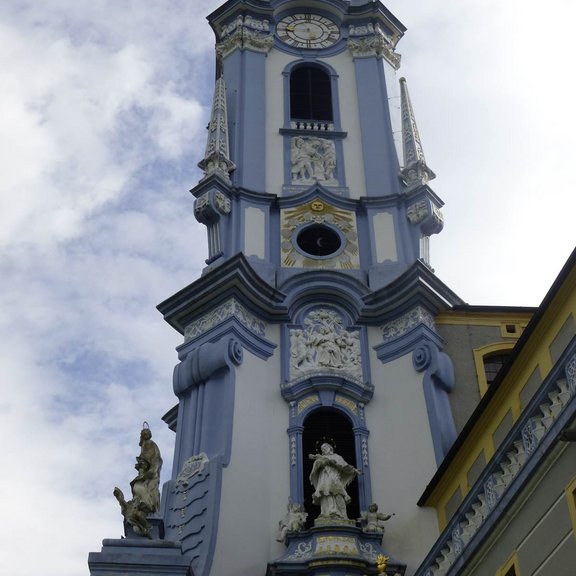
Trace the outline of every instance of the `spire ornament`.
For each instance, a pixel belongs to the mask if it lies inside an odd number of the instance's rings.
[[[230,183],[229,175],[236,167],[229,157],[228,120],[227,113],[225,81],[221,75],[216,82],[210,123],[208,127],[208,137],[204,159],[198,165],[205,173],[205,178],[215,174],[221,177],[228,183]]]
[[[436,177],[435,173],[427,166],[420,138],[415,119],[415,117],[405,78],[401,78],[400,81],[403,153],[404,166],[400,172],[400,176],[407,186],[411,187],[418,184],[425,184]]]

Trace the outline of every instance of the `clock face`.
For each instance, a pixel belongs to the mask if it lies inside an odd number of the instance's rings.
[[[333,21],[326,17],[314,14],[300,13],[288,16],[279,21],[276,28],[277,37],[285,43],[291,46],[299,48],[326,48],[337,42],[340,37],[340,32],[339,28]]]

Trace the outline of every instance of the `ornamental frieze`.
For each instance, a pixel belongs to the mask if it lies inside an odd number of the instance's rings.
[[[249,330],[259,336],[265,336],[265,332],[266,324],[249,311],[241,304],[236,299],[232,298],[203,316],[186,326],[184,334],[185,342],[197,337],[205,333],[217,325],[232,317],[236,319]]]
[[[412,310],[396,319],[381,326],[382,333],[384,342],[389,342],[401,337],[414,328],[422,324],[434,330],[434,318],[428,311],[418,305]]]
[[[400,66],[401,56],[395,52],[395,46],[392,40],[377,26],[368,25],[366,26],[351,27],[353,33],[350,34],[348,41],[348,48],[351,54],[355,58],[363,58],[372,57],[383,58],[392,66],[397,70]]]
[[[239,16],[232,22],[223,28],[222,39],[216,46],[217,55],[221,58],[225,57],[236,49],[249,50],[259,52],[268,53],[273,46],[274,40],[270,33],[269,21],[264,19],[260,20],[248,15],[245,16]]]

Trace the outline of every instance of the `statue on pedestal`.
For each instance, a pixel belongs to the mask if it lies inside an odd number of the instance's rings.
[[[158,511],[160,507],[160,498],[159,485],[162,460],[158,446],[152,439],[152,434],[146,421],[140,435],[140,454],[136,458],[136,469],[139,473],[131,482],[132,500],[126,501],[123,493],[117,486],[113,492],[120,505],[122,514],[127,524],[131,526],[135,534],[142,536],[149,536],[150,526],[147,519],[147,515]]]
[[[339,455],[334,453],[332,445],[328,443],[323,443],[320,448],[321,453],[308,455],[310,459],[314,460],[312,471],[310,475],[310,480],[315,490],[312,496],[313,503],[321,507],[320,520],[336,520],[340,519],[347,520],[346,506],[351,500],[345,489],[361,471],[349,464]]]

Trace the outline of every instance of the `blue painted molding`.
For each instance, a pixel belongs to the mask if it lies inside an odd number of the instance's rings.
[[[453,364],[448,355],[440,351],[439,347],[433,341],[425,341],[413,352],[413,364],[416,371],[420,372],[425,371],[424,375],[423,386],[429,422],[432,435],[435,456],[437,465],[441,463],[457,437],[457,433],[449,400],[448,394],[453,391],[455,384]]]
[[[386,285],[372,291],[363,298],[364,306],[358,322],[369,324],[383,323],[411,310],[416,306],[420,305],[434,315],[449,309],[453,306],[464,304],[464,301],[451,290],[422,262],[416,260],[406,271]]]
[[[220,507],[222,468],[229,464],[232,450],[232,439],[235,393],[235,367],[243,362],[243,350],[239,341],[232,337],[222,336],[217,342],[205,342],[193,348],[189,345],[181,352],[182,360],[174,369],[173,388],[179,400],[172,479],[164,488],[163,500],[166,531],[166,538],[180,541],[196,576],[208,576],[212,560],[217,533]],[[188,472],[190,461],[201,459],[201,469]]]
[[[191,477],[183,479],[182,476],[172,479],[165,488],[169,495],[167,501],[165,509],[166,538],[181,542],[182,549],[195,576],[209,576],[217,538],[220,506],[223,465],[220,456],[203,463],[201,468],[194,472]]]
[[[266,157],[266,133],[265,129],[266,107],[266,96],[262,86],[266,86],[265,77],[265,68],[266,54],[247,50],[235,50],[224,58],[224,76],[226,80],[226,86],[231,159],[237,167],[231,176],[235,186],[244,186],[253,190],[264,191],[266,187],[264,166]]]
[[[210,459],[216,456],[221,456],[223,465],[227,466],[230,460],[234,409],[235,383],[235,366],[241,365],[243,358],[243,351],[240,343],[233,338],[224,338],[214,343],[206,343],[188,352],[185,358],[174,368],[173,383],[174,391],[179,399],[178,425],[174,458],[173,477],[177,474],[186,460],[195,454],[206,453]]]
[[[343,376],[329,375],[315,375],[294,382],[286,383],[281,386],[281,392],[284,399],[288,401],[294,401],[308,392],[314,391],[319,392],[330,391],[334,392],[341,391],[347,395],[353,400],[359,402],[368,403],[372,398],[374,391],[374,386],[369,382],[362,384],[349,380]]]
[[[367,196],[381,196],[400,193],[400,182],[399,177],[400,165],[393,136],[393,130],[387,103],[388,97],[382,62],[376,57],[354,59],[363,156]]]
[[[278,322],[289,318],[284,303],[286,296],[264,280],[260,276],[242,253],[238,253],[210,271],[157,306],[158,310],[163,314],[166,321],[182,334],[190,323],[200,317],[213,308],[231,298],[236,298],[251,312],[264,321],[274,321]]]

